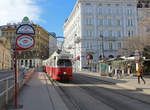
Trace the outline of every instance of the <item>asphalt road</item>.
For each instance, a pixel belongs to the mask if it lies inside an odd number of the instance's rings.
[[[58,92],[67,106],[70,110],[150,110],[150,104],[142,101],[131,96],[133,95],[135,96],[136,95],[142,98],[145,97],[144,95],[139,93],[136,91],[127,90],[118,87],[114,84],[103,81],[97,78],[88,77],[87,75],[79,74],[74,74],[73,77],[73,81],[69,82],[71,83],[66,83],[54,82],[56,88]],[[150,98],[150,96],[145,96]]]

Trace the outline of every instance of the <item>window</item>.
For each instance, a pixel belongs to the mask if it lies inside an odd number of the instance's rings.
[[[21,65],[23,65],[23,60],[21,60]]]
[[[86,5],[91,5],[91,3],[86,3]]]
[[[102,6],[101,2],[99,5],[100,6]]]
[[[87,43],[87,48],[89,48],[89,43]]]
[[[132,19],[128,19],[127,23],[129,23],[127,25],[129,26],[133,26],[133,20]]]
[[[112,42],[110,42],[109,45],[109,49],[112,50],[113,49]]]
[[[117,21],[117,26],[120,26],[121,24],[121,20],[119,18]]]
[[[89,31],[89,37],[92,37],[93,36],[93,32],[91,31]]]
[[[127,15],[132,15],[132,10],[130,9],[127,10]]]
[[[134,31],[132,30],[130,32],[132,37],[134,35]]]
[[[107,4],[107,6],[111,6],[111,4]]]
[[[6,32],[6,37],[8,37],[8,32]]]
[[[108,26],[112,26],[112,20],[110,19],[108,19]]]
[[[108,10],[108,15],[112,15],[113,11],[112,7],[111,9],[110,7]]]
[[[132,30],[128,30],[128,36],[131,37],[134,35],[134,31]]]
[[[132,4],[127,4],[127,6],[132,6]]]
[[[99,25],[102,26],[103,26],[103,19],[100,19],[99,21]]]
[[[90,45],[90,49],[94,48],[93,47],[91,42]]]
[[[119,8],[116,9],[116,14],[120,14]]]
[[[98,14],[101,15],[102,15],[102,8],[98,8]]]
[[[99,31],[99,36],[103,36],[103,31],[101,31],[103,30]]]
[[[115,6],[119,6],[119,4],[115,4]]]
[[[6,33],[2,32],[2,36],[5,36],[5,34]]]
[[[10,43],[12,43],[12,39],[10,37]]]
[[[132,36],[130,35],[130,31],[128,31],[128,37]]]
[[[121,42],[119,42],[118,45],[118,49],[122,48],[121,47]]]
[[[130,26],[130,19],[128,19],[128,26]]]
[[[117,37],[121,37],[121,31],[117,31]]]
[[[109,31],[108,32],[108,37],[112,37],[112,30],[111,30]]]
[[[91,25],[92,23],[92,18],[86,18],[86,23],[87,25]]]
[[[93,11],[93,9],[89,7],[88,6],[85,10],[86,15],[87,14],[91,14]]]
[[[12,36],[12,32],[10,32],[10,36]]]
[[[108,12],[109,16],[111,13],[111,9],[109,7]]]

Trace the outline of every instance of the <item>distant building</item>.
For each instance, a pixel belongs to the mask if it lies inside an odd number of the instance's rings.
[[[0,70],[7,70],[11,69],[11,53],[10,52],[11,46],[8,40],[4,37],[0,37]]]
[[[34,27],[35,31],[35,35],[32,36],[35,38],[35,43],[34,47],[28,50],[23,51],[18,53],[19,54],[18,57],[19,59],[18,60],[19,66],[24,65],[24,66],[33,67],[40,67],[42,65],[42,61],[43,59],[47,59],[49,56],[49,37],[51,37],[51,33],[50,35],[45,29],[38,25],[34,24],[31,25]],[[16,36],[19,36],[17,35],[16,34],[16,30],[19,25],[20,24],[9,24],[2,26],[0,26],[1,32],[1,36],[5,37],[6,38],[10,41],[12,50],[15,48],[15,44]],[[12,56],[13,58],[13,54],[12,52]]]
[[[57,40],[57,46],[59,50],[64,50],[64,44],[63,46],[64,42],[65,41]]]
[[[92,58],[92,64],[96,64],[101,56],[110,57],[118,56],[118,50],[123,47],[121,46],[123,45],[122,40],[127,36],[131,37],[137,34],[137,0],[85,0],[77,0],[72,12],[68,18],[65,22],[63,27],[64,33],[64,46],[66,50],[71,52],[72,53],[75,60],[74,63],[74,68],[77,68],[77,70],[81,70],[83,67],[87,67],[88,65],[87,60],[88,62],[88,58]],[[87,57],[90,56],[92,57]]]
[[[51,37],[49,37],[49,56],[51,56],[57,49],[57,43],[56,34],[54,33],[50,33]]]

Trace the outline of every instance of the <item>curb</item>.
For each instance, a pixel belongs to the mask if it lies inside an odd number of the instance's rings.
[[[135,87],[124,84],[117,83],[116,85],[120,87],[132,90],[137,90],[137,88]]]

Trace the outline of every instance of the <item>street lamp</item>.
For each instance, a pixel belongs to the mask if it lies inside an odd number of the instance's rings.
[[[104,46],[103,39],[103,35],[100,35],[100,37],[102,40],[102,60],[104,57]]]

